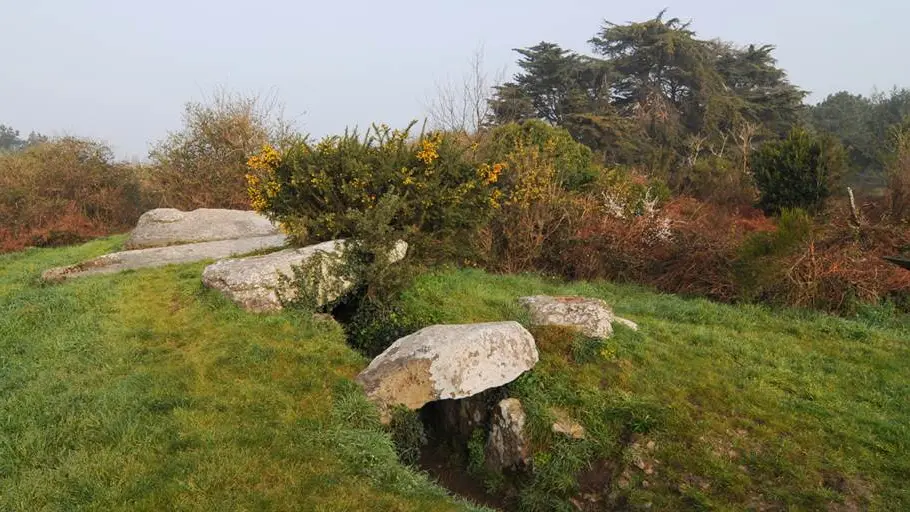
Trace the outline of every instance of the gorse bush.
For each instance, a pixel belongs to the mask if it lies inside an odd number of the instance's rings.
[[[470,149],[449,134],[437,132],[422,134],[415,138],[409,136],[413,124],[405,130],[393,130],[386,126],[374,126],[362,136],[352,133],[326,138],[314,144],[301,140],[282,154],[268,146],[249,160],[248,188],[254,208],[283,223],[287,231],[301,244],[340,238],[367,239],[370,235],[357,229],[381,212],[385,225],[382,229],[391,244],[400,238],[411,244],[411,253],[422,260],[443,261],[470,251],[474,234],[500,205],[501,194],[494,185],[503,169],[502,164],[481,163]]]
[[[589,149],[573,140],[564,129],[551,127],[540,121],[530,121],[519,124],[514,123],[494,129],[481,149],[492,159],[503,162],[502,170],[496,185],[501,194],[501,208],[498,208],[486,234],[483,245],[487,258],[487,265],[508,272],[528,271],[539,267],[548,239],[555,235],[560,225],[565,219],[565,204],[571,189],[576,189],[592,181],[596,171]]]
[[[111,150],[104,144],[90,140],[71,138],[62,138],[44,142],[36,142],[19,151],[0,153],[0,251],[16,250],[28,246],[45,246],[75,243],[90,238],[128,230],[144,210],[146,204],[135,168],[115,162]]]
[[[784,140],[767,142],[753,155],[751,165],[754,178],[760,193],[759,205],[765,212],[775,214],[786,208],[800,208],[811,211],[818,211],[831,194],[836,183],[841,178],[846,167],[846,154],[840,143],[831,139],[814,136],[804,129],[795,127]]]
[[[530,120],[520,123],[512,123],[498,127],[486,134],[480,145],[480,150],[489,160],[503,163],[502,171],[496,185],[501,194],[501,203],[488,229],[484,231],[483,245],[488,267],[509,272],[537,270],[547,266],[547,251],[568,221],[573,211],[572,205],[573,197],[593,193],[604,180],[604,171],[595,162],[591,150],[573,139],[565,129],[551,126],[539,120]]]
[[[282,118],[279,106],[272,99],[219,92],[207,102],[191,102],[186,105],[181,130],[171,133],[163,140],[154,145],[149,155],[153,165],[148,175],[148,185],[158,205],[186,210],[207,207],[250,209],[245,180],[247,158],[265,144],[282,147],[294,138],[290,125]]]
[[[545,154],[552,164],[554,172],[550,179],[566,190],[574,191],[582,189],[596,180],[600,172],[600,166],[596,165],[590,148],[576,141],[566,129],[552,126],[540,120],[530,120],[520,123],[511,123],[496,127],[482,141],[483,151],[491,161],[504,161],[527,148],[535,147],[541,153]]]
[[[332,305],[345,320],[350,344],[371,355],[380,352],[407,327],[393,322],[395,296],[409,281],[414,265],[457,261],[472,258],[476,251],[475,237],[503,202],[502,193],[495,185],[504,169],[502,164],[481,162],[476,150],[451,133],[432,132],[410,137],[412,126],[398,131],[383,125],[371,127],[363,136],[350,132],[315,143],[301,140],[282,153],[268,145],[249,159],[248,189],[253,207],[278,221],[299,245],[341,238],[347,239],[343,267],[336,270],[358,286],[337,303]],[[409,244],[407,259],[393,263],[388,256],[396,251],[398,240]]]

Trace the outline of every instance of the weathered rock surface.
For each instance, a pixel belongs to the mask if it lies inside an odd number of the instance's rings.
[[[159,208],[147,212],[142,215],[124,246],[127,249],[136,249],[225,240],[250,238],[279,235],[279,230],[269,219],[253,211],[218,209],[199,209],[187,212],[169,208]]]
[[[529,441],[525,431],[526,415],[520,401],[514,398],[508,398],[499,402],[493,409],[490,420],[490,428],[485,449],[485,461],[488,468],[494,471],[501,471],[505,469],[512,469],[524,466],[527,462],[529,454]]]
[[[613,324],[618,323],[637,331],[639,326],[633,321],[615,316],[610,306],[604,300],[581,297],[532,296],[519,298],[519,302],[528,310],[532,326],[559,326],[577,329],[587,336],[597,338],[607,338],[613,334]]]
[[[351,282],[331,274],[328,268],[338,261],[343,250],[343,242],[331,241],[301,248],[287,249],[265,255],[219,261],[205,268],[201,277],[205,286],[218,290],[231,300],[246,310],[256,312],[276,311],[282,309],[282,300],[291,300],[297,296],[293,285],[294,267],[300,267],[320,253],[325,257],[322,263],[323,279],[321,284],[323,291],[320,298],[323,303],[334,299],[353,286]]]
[[[283,247],[286,238],[282,235],[267,236],[232,240],[226,240],[119,252],[105,255],[71,266],[54,268],[44,272],[43,279],[50,282],[58,282],[74,278],[94,275],[115,273],[128,270],[163,266],[173,264],[182,264],[211,259],[217,259],[259,251]]]
[[[378,404],[385,418],[390,406],[401,405],[415,411],[431,401],[447,399],[463,399],[493,388],[505,385],[533,367],[538,362],[538,352],[532,335],[517,322],[498,322],[477,324],[432,326],[400,339],[372,361],[368,367],[358,375],[356,380],[365,390],[369,398]]]
[[[318,255],[322,255],[319,271],[318,290],[312,290],[319,306],[334,301],[355,285],[337,273],[344,249],[344,240],[335,240],[301,248],[289,249],[261,256],[225,260],[206,267],[201,278],[205,286],[216,289],[243,308],[253,312],[268,312],[283,309],[282,301],[295,299],[298,293],[294,286],[294,268],[302,267]],[[404,258],[408,245],[400,241],[390,256],[390,261],[394,262]]]
[[[605,338],[611,336],[613,332],[612,323],[615,318],[611,309],[603,300],[580,297],[565,297],[534,296],[520,298],[519,302],[528,310],[532,325],[539,326],[560,326],[578,329],[586,336],[598,338]]]
[[[551,428],[553,432],[567,436],[573,439],[584,439],[586,434],[584,427],[579,423],[571,418],[565,411],[557,408],[552,408],[551,413],[555,416],[556,420],[552,425]]]

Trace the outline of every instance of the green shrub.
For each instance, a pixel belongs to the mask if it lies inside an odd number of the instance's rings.
[[[594,182],[600,170],[594,161],[594,156],[590,148],[574,140],[566,129],[552,126],[540,120],[530,120],[520,123],[511,123],[494,128],[483,143],[482,150],[491,161],[506,162],[511,155],[522,148],[532,146],[552,160],[555,173],[554,179],[560,187],[572,191],[579,190]]]
[[[413,274],[415,265],[461,260],[474,256],[476,235],[500,205],[501,192],[495,187],[504,166],[480,162],[474,150],[453,134],[433,132],[410,137],[413,122],[406,130],[393,130],[386,126],[373,126],[363,137],[354,132],[326,138],[316,144],[300,140],[282,153],[269,145],[249,159],[248,187],[253,207],[280,222],[299,245],[341,238],[347,239],[342,274],[359,286],[333,305],[345,322],[351,344],[370,355],[381,351],[409,327],[406,322],[393,322],[396,296]],[[391,263],[388,257],[400,239],[408,243],[408,257],[403,261]],[[312,277],[303,272],[298,278],[305,279],[312,289]]]
[[[484,247],[487,266],[509,272],[540,270],[545,249],[566,219],[568,202],[572,194],[590,189],[600,175],[600,169],[594,162],[591,150],[573,139],[565,129],[551,126],[541,121],[533,120],[520,123],[512,123],[495,128],[481,141],[479,151],[489,161],[502,162],[503,170],[496,184],[502,195],[502,207],[498,209],[489,230],[484,231]]]
[[[759,205],[765,212],[777,214],[784,208],[800,208],[810,211],[817,211],[831,194],[833,188],[841,177],[846,166],[846,156],[843,147],[834,139],[814,136],[804,129],[795,127],[785,139],[764,144],[753,156],[751,166],[755,181],[760,193]]]
[[[325,254],[316,254],[302,265],[293,268],[292,288],[297,291],[291,299],[281,298],[286,307],[312,312],[330,311],[343,323],[350,345],[371,357],[379,354],[395,340],[413,331],[413,324],[398,314],[397,300],[399,292],[405,289],[417,271],[409,259],[398,260],[388,257],[398,250],[397,239],[390,230],[400,202],[399,196],[389,195],[378,200],[376,207],[365,212],[352,212],[354,237],[346,239],[343,258]],[[355,284],[352,290],[342,288],[346,282]]]
[[[388,240],[403,239],[411,245],[410,253],[422,260],[443,261],[471,250],[470,241],[478,228],[488,220],[497,204],[499,193],[494,187],[502,166],[477,162],[472,152],[453,135],[437,132],[422,134],[415,139],[409,136],[413,124],[404,130],[393,130],[386,126],[374,126],[362,137],[355,132],[326,138],[316,144],[300,140],[281,155],[271,147],[250,159],[249,190],[254,208],[281,222],[298,243],[309,243],[339,238],[364,239],[366,234],[358,230],[358,226],[387,222],[382,229]],[[371,220],[380,202],[384,202],[382,218]]]
[[[899,222],[910,219],[910,122],[891,128],[891,154],[887,161],[888,192],[890,205],[891,215],[894,221]]]
[[[681,178],[680,190],[699,199],[720,205],[738,206],[754,204],[756,197],[755,185],[740,163],[731,161],[728,157],[709,155],[702,156],[692,163]]]
[[[775,231],[754,233],[747,238],[737,250],[735,268],[740,297],[751,300],[760,298],[773,287],[778,285],[785,276],[783,274],[786,269],[782,267],[782,260],[800,248],[811,238],[813,230],[813,221],[805,210],[784,208],[780,213]]]
[[[354,347],[371,356],[378,355],[397,339],[413,331],[412,326],[403,316],[398,316],[397,300],[399,293],[409,285],[418,268],[409,257],[395,262],[388,256],[398,249],[396,245],[399,239],[392,228],[401,200],[398,195],[387,195],[377,201],[377,206],[366,211],[352,212],[353,236],[346,241],[345,256],[338,271],[352,282],[357,283],[355,290],[342,296],[335,308],[339,313],[335,315],[344,321],[348,341]]]

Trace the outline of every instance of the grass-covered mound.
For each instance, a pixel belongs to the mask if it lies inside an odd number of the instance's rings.
[[[368,361],[347,346],[340,326],[295,312],[272,315],[249,315],[199,284],[203,263],[88,278],[54,286],[40,284],[40,271],[116,250],[123,240],[117,237],[66,249],[39,249],[0,257],[0,510],[447,510],[465,508],[434,484],[397,461],[390,435],[379,426],[376,412],[351,379]],[[609,341],[588,340],[560,330],[535,330],[542,362],[510,387],[527,409],[534,453],[532,473],[521,481],[513,505],[529,510],[636,508],[650,504],[653,510],[715,509],[900,510],[910,509],[910,373],[907,323],[884,310],[868,310],[860,321],[752,306],[736,307],[657,294],[639,288],[599,283],[562,284],[531,276],[495,276],[476,271],[443,271],[422,276],[406,291],[391,324],[456,323],[526,318],[515,298],[532,294],[575,294],[603,298],[641,326],[639,333],[620,327]],[[550,431],[554,405],[585,426],[586,440],[570,440]],[[482,473],[479,477],[503,492],[512,482]]]
[[[522,484],[517,504],[531,510],[634,508],[648,504],[658,510],[718,509],[910,510],[910,328],[894,316],[870,309],[864,320],[851,321],[819,314],[722,305],[703,300],[688,300],[634,288],[603,283],[566,285],[525,276],[495,276],[476,271],[452,271],[422,276],[405,295],[402,307],[408,323],[418,324],[526,320],[515,298],[533,294],[574,294],[603,298],[620,314],[641,324],[639,333],[619,326],[614,337],[605,341],[589,340],[554,330],[535,330],[542,362],[512,385],[512,394],[521,399],[528,414],[534,449],[533,476]],[[587,429],[587,439],[577,442],[551,432],[552,406],[565,410]],[[498,484],[488,475],[488,484]]]
[[[40,271],[106,253],[121,246],[121,236],[67,249],[35,250],[0,256],[0,510],[452,510],[460,507],[438,487],[398,463],[389,437],[380,428],[375,411],[351,379],[367,361],[345,345],[341,329],[334,322],[316,322],[301,314],[258,316],[245,313],[216,294],[202,289],[200,279],[203,263],[83,279],[56,286],[39,284]]]

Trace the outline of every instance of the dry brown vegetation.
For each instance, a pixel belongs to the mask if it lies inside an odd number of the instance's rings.
[[[156,144],[150,154],[151,163],[142,165],[117,162],[110,148],[102,142],[76,138],[40,139],[19,150],[0,152],[0,252],[14,251],[31,246],[49,246],[70,244],[130,229],[143,211],[155,207],[171,207],[188,210],[204,207],[250,209],[245,180],[247,157],[265,144],[280,146],[294,135],[289,124],[282,119],[280,105],[271,97],[245,96],[220,92],[207,101],[187,103],[183,127]]]
[[[98,142],[73,138],[63,138],[33,145],[21,151],[0,154],[0,252],[16,250],[29,246],[44,246],[70,244],[110,233],[128,230],[147,205],[142,193],[137,172],[129,166],[114,162],[110,149]]]
[[[191,102],[185,106],[184,127],[155,144],[149,155],[153,163],[147,177],[147,189],[156,204],[186,210],[206,207],[250,209],[250,202],[245,183],[247,157],[267,144],[279,146],[293,135],[290,125],[282,118],[281,107],[274,98],[268,97],[236,95],[221,91],[205,102]]]

